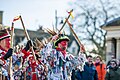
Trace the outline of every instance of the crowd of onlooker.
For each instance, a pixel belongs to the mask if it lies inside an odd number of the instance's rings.
[[[102,57],[99,56],[95,57],[95,59],[93,59],[93,58],[90,54],[88,57],[87,55],[87,60],[84,65],[84,70],[82,71],[79,70],[79,67],[76,67],[76,69],[73,69],[72,72],[71,80],[120,80],[120,61],[114,58],[113,58],[109,61],[106,63],[103,61]]]

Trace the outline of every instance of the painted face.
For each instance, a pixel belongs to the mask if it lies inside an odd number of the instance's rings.
[[[62,41],[59,43],[63,46],[67,47],[68,45],[68,41]]]
[[[58,43],[58,47],[64,50],[67,49],[68,43],[68,41],[60,41],[62,42]]]
[[[10,38],[6,38],[5,40],[6,44],[6,47],[9,48],[10,48]]]
[[[7,39],[2,39],[4,40],[0,41],[0,45],[3,49],[8,50],[10,47],[10,38],[5,38]]]
[[[31,61],[34,59],[33,56],[30,56],[29,59]]]

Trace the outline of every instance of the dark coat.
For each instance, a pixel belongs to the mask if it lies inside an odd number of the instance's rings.
[[[98,80],[98,77],[96,69],[94,65],[93,64],[89,66],[90,65],[86,62],[84,66],[84,70],[81,74],[82,79],[80,80]]]
[[[75,70],[73,68],[72,73],[71,80],[82,80],[81,75],[81,73],[79,69]]]
[[[120,68],[117,67],[113,68],[110,67],[107,71],[106,75],[105,80],[120,80]]]
[[[72,70],[71,80],[75,80],[75,69]]]

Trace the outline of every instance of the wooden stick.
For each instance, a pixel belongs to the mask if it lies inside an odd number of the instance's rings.
[[[59,34],[61,31],[64,27],[69,18],[70,18],[71,12],[73,12],[73,8],[70,12],[69,16],[67,17],[60,30],[59,29]]]
[[[20,19],[25,33],[25,35],[27,38],[27,40],[30,40],[30,38],[27,31],[25,27],[21,16],[20,15]],[[34,59],[36,62],[36,58],[35,53],[33,47],[33,45],[31,48]]]
[[[71,25],[70,23],[67,19],[67,22],[69,26],[71,31],[72,31],[73,35],[77,41],[79,45],[79,46],[83,46],[84,47],[80,41],[78,37],[74,31],[72,27],[72,23]],[[87,54],[85,52],[81,52],[82,53]],[[79,52],[80,54],[80,50]]]
[[[2,80],[2,66],[0,66],[0,80]]]
[[[82,45],[82,44],[79,39],[75,32],[74,31],[72,27],[72,23],[71,25],[70,23],[67,19],[67,22],[69,26],[71,31],[72,31],[73,35],[77,41],[80,46]]]
[[[24,72],[24,80],[26,80],[26,72]]]
[[[10,80],[12,80],[13,71],[12,70],[12,56],[8,59],[10,59],[9,67],[9,71],[8,72],[10,76]],[[11,32],[11,43],[10,47],[13,49],[13,45],[14,33],[14,23],[12,23]]]
[[[25,35],[27,38],[27,40],[30,40],[30,38],[27,31],[25,27],[21,16],[20,15],[20,19],[25,33]],[[33,45],[31,48],[33,56],[35,61],[37,61],[36,58],[35,53],[33,47]],[[24,72],[24,80],[26,80],[26,72]]]
[[[30,41],[30,38],[27,31],[25,27],[21,16],[20,15],[20,20],[22,24],[24,31],[25,35],[28,41],[29,39]]]
[[[70,12],[70,13],[67,18],[63,24],[61,28],[58,32],[58,36],[60,34],[62,29],[63,29],[68,19],[70,18],[71,12],[73,12],[73,8]],[[49,29],[45,29],[50,35],[51,33],[53,37],[54,35],[53,34],[50,30],[51,29],[47,30]],[[50,37],[50,42],[52,38],[52,37]],[[56,33],[55,32],[55,34],[56,34]]]

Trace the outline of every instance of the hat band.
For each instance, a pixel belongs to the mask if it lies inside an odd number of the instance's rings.
[[[10,37],[10,34],[6,33],[7,34],[2,34],[4,35],[0,36],[0,40],[2,40],[6,38]]]

